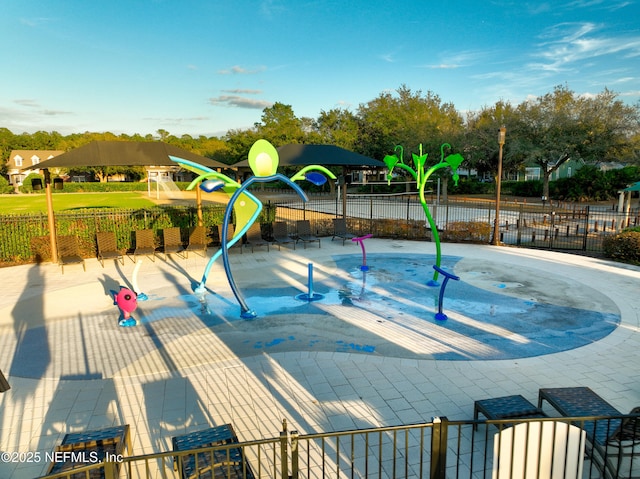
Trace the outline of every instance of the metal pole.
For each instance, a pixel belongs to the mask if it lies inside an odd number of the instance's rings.
[[[288,439],[287,424],[286,419],[283,419],[282,424],[282,430],[280,433],[280,447],[281,469],[281,479],[289,479],[288,458]]]
[[[51,177],[48,169],[43,170],[44,175],[45,191],[47,206],[48,219],[51,251],[51,258],[53,263],[58,263],[57,240],[55,218],[52,201]]]
[[[503,125],[499,130],[499,147],[498,170],[496,181],[496,193],[495,220],[493,234],[493,245],[500,245],[499,228],[500,201],[501,187],[503,147],[505,142],[506,134],[506,129]]]
[[[197,226],[203,226],[204,224],[203,218],[202,203],[202,199],[201,190],[199,186],[195,187],[196,193],[196,204],[197,222]]]

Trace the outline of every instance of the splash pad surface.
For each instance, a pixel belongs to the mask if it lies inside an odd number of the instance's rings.
[[[295,291],[290,289],[253,290],[247,297],[260,316],[255,322],[238,323],[221,334],[228,344],[241,342],[244,355],[251,350],[303,350],[348,351],[408,358],[464,360],[510,359],[535,356],[568,350],[594,342],[610,334],[620,323],[620,314],[616,305],[603,294],[590,288],[578,287],[570,281],[544,272],[530,269],[526,271],[503,264],[493,264],[468,258],[444,257],[443,266],[461,276],[461,281],[449,284],[444,300],[444,307],[449,320],[436,321],[439,288],[426,286],[431,276],[433,257],[429,255],[371,254],[369,271],[361,271],[358,255],[334,255],[336,268],[333,274],[315,285],[315,290],[326,296],[321,302],[304,304],[294,298]],[[218,310],[223,305],[213,296],[208,303],[210,310]],[[227,316],[234,314],[233,307],[224,311]]]
[[[357,252],[326,256],[316,263],[315,291],[326,296],[319,302],[304,302],[295,297],[307,291],[304,273],[294,274],[274,261],[267,262],[258,280],[254,271],[245,271],[238,282],[258,316],[255,320],[241,320],[239,308],[228,288],[221,283],[200,299],[177,276],[169,281],[157,281],[147,292],[150,300],[140,303],[135,315],[141,324],[134,328],[118,328],[116,309],[109,300],[92,301],[81,315],[62,316],[41,321],[26,320],[21,326],[21,341],[14,347],[1,348],[0,359],[11,364],[12,376],[84,379],[192,370],[236,358],[295,351],[340,352],[411,359],[490,360],[530,357],[564,351],[597,342],[615,330],[620,321],[620,311],[613,301],[595,289],[545,269],[517,266],[506,261],[479,259],[469,256],[444,256],[442,267],[461,277],[448,285],[443,302],[448,321],[435,321],[439,288],[426,286],[432,276],[434,255],[399,253],[368,253],[369,271],[360,271],[361,255]],[[74,297],[101,298],[91,283],[74,288]],[[0,333],[0,343],[11,345],[17,331],[13,328]],[[271,273],[276,280],[260,282]]]

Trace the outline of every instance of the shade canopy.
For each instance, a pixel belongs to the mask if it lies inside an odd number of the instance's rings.
[[[66,168],[96,166],[177,166],[169,157],[170,155],[186,159],[210,168],[226,168],[230,166],[193,153],[173,145],[161,142],[113,141],[93,141],[93,142],[50,159],[39,163],[37,167],[41,169],[62,167]]]
[[[384,162],[351,151],[334,145],[304,144],[289,144],[277,148],[280,166],[304,166],[311,165],[334,166],[340,166],[356,168],[367,167],[369,168],[373,167],[386,168]],[[248,161],[245,160],[233,165],[235,167],[248,167]]]
[[[637,182],[622,190],[623,191],[625,192],[640,191],[640,182]]]

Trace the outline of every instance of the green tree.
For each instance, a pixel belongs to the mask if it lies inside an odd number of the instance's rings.
[[[465,166],[477,170],[480,177],[489,172],[495,179],[498,169],[499,155],[498,132],[501,127],[505,126],[507,130],[507,140],[503,149],[503,174],[520,169],[523,160],[522,156],[517,154],[517,149],[509,148],[517,139],[519,135],[519,116],[515,108],[509,102],[499,101],[493,106],[484,108],[477,112],[470,112],[467,117],[464,145]]]
[[[439,96],[430,91],[423,95],[421,91],[414,92],[403,84],[394,94],[387,92],[381,93],[377,98],[359,106],[357,115],[361,123],[360,152],[379,159],[392,152],[396,145],[401,145],[407,150],[418,151],[419,145],[423,144],[423,151],[439,153],[441,143],[450,143],[463,132],[463,118],[451,103],[443,103]]]
[[[336,108],[328,111],[321,111],[319,116],[315,124],[315,133],[318,137],[312,143],[330,144],[337,146],[353,151],[357,149],[358,138],[360,131],[360,124],[356,115],[345,109]]]
[[[264,108],[260,123],[256,124],[255,128],[260,138],[263,138],[269,141],[276,147],[291,143],[302,143],[304,139],[303,125],[301,120],[296,117],[291,106],[278,102],[270,107]]]
[[[615,94],[606,89],[594,97],[580,97],[566,87],[558,86],[553,91],[534,100],[524,102],[517,107],[520,114],[520,128],[518,140],[512,147],[527,161],[534,162],[540,166],[543,179],[543,196],[549,196],[549,181],[551,174],[570,158],[581,159],[590,163],[628,159],[632,159],[637,148],[634,137],[637,132],[640,119],[640,111],[638,107],[630,107],[617,100]]]
[[[225,137],[225,141],[228,154],[227,159],[224,163],[233,164],[245,160],[251,147],[261,136],[255,128],[242,130],[238,129],[228,131]],[[222,159],[214,158],[219,160],[222,161]]]

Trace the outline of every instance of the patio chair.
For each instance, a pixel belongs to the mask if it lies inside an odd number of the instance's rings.
[[[153,230],[149,229],[144,229],[142,230],[135,230],[135,237],[134,262],[136,261],[136,257],[140,255],[145,255],[149,257],[152,261],[155,261],[155,243],[154,234]]]
[[[163,229],[163,252],[165,256],[165,260],[167,259],[167,255],[172,254],[176,254],[180,256],[180,253],[184,250],[183,245],[181,238],[181,232],[179,227],[171,227]]]
[[[317,241],[320,249],[321,245],[320,239],[312,233],[310,224],[309,220],[298,220],[296,223],[296,228],[297,234],[296,241],[302,241],[305,249],[307,243]]]
[[[86,267],[84,259],[80,254],[79,250],[78,239],[76,236],[70,235],[66,235],[57,237],[58,261],[62,269],[62,273],[64,274],[64,266],[71,264],[82,264],[84,270],[86,271]]]
[[[636,407],[629,413],[628,417],[620,418],[624,415],[596,393],[587,387],[567,387],[565,388],[540,388],[538,399],[538,407],[542,406],[543,401],[546,401],[564,417],[587,417],[608,416],[614,418],[608,419],[576,421],[574,423],[586,431],[588,441],[592,447],[592,458],[595,464],[606,477],[640,477],[640,408]]]
[[[259,223],[253,223],[249,229],[246,234],[246,241],[245,245],[250,246],[253,254],[255,247],[266,246],[268,252],[271,244],[262,237],[261,226]]]
[[[190,230],[188,244],[184,251],[186,257],[188,256],[188,252],[192,251],[196,252],[204,257],[206,256],[207,247],[208,245],[205,227],[203,226],[195,226]]]
[[[75,474],[67,472],[76,468],[88,465],[83,460],[88,457],[94,458],[98,461],[104,461],[106,457],[113,458],[119,456],[132,453],[129,425],[124,425],[76,433],[70,433],[65,435],[61,444],[55,448],[55,452],[68,454],[60,454],[66,461],[55,461],[50,464],[47,475],[51,475],[66,472],[65,478],[74,479],[114,477],[118,477],[118,472],[121,462],[112,459],[105,462],[105,467],[94,471],[89,475],[84,472],[79,472]],[[105,470],[109,467],[115,468],[112,475],[108,475]]]
[[[356,237],[356,235],[352,234],[347,230],[346,219],[342,218],[333,218],[334,233],[332,238],[332,242],[336,238],[342,239],[343,247],[346,240],[350,240]]]
[[[229,479],[235,478],[254,479],[255,476],[250,465],[245,456],[241,447],[233,447],[234,444],[238,444],[238,440],[231,423],[171,438],[174,452],[205,448],[214,448],[210,451],[199,452],[175,456],[174,461],[174,467],[183,479],[199,478],[204,479],[222,478]]]
[[[227,245],[234,238],[235,230],[235,228],[233,224],[229,224],[228,226],[227,237]],[[238,247],[240,248],[240,252],[242,253],[242,238],[239,240],[231,246],[231,248]],[[218,225],[217,227],[218,231],[218,237],[220,241],[221,245],[222,243],[222,225]]]
[[[274,242],[278,245],[279,251],[282,244],[287,244],[292,243],[295,251],[296,245],[296,241],[288,234],[287,225],[285,222],[279,221],[273,222],[273,236]]]
[[[105,260],[112,259],[119,261],[124,265],[124,257],[121,251],[118,250],[116,236],[114,232],[96,232],[97,250],[97,257],[103,268]]]

